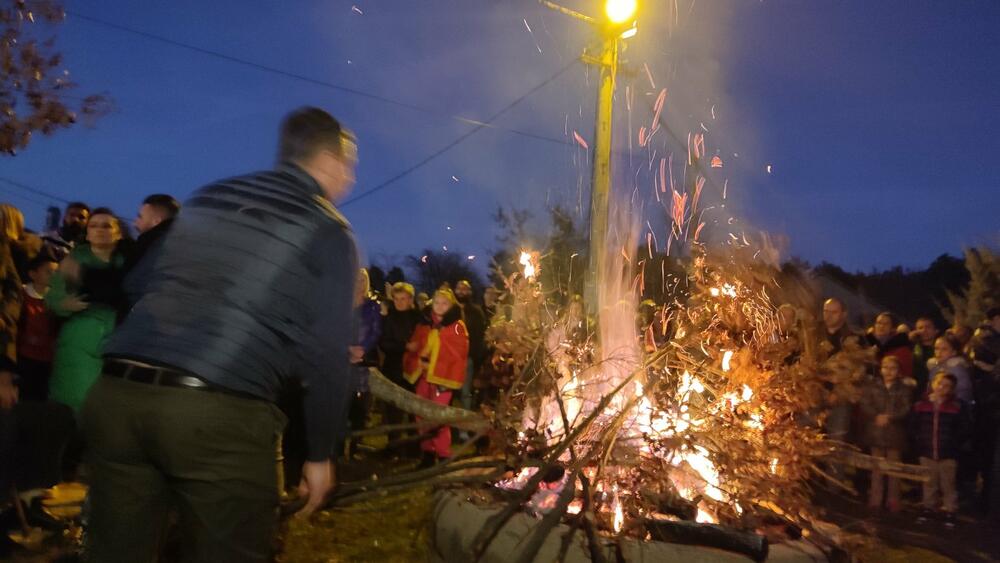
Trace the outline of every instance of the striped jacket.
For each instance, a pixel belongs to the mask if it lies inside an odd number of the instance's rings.
[[[183,370],[219,386],[274,402],[288,378],[300,378],[306,390],[305,409],[310,461],[330,457],[344,430],[350,383],[348,350],[352,337],[352,301],[358,263],[355,245],[349,224],[323,196],[319,186],[302,168],[286,163],[275,170],[221,181],[198,190],[187,202],[168,233],[134,268],[124,283],[132,306],[122,325],[112,334],[104,351],[105,357],[127,358]]]

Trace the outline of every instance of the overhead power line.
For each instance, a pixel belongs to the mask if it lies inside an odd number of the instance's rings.
[[[80,20],[126,33],[134,35],[250,68],[318,86],[332,89],[352,95],[426,114],[455,121],[480,128],[486,127],[537,140],[563,145],[571,145],[571,142],[567,140],[490,124],[491,120],[481,121],[443,112],[414,104],[393,99],[356,88],[323,80],[245,59],[218,51],[180,41],[161,35],[87,15],[68,9],[67,14]]]
[[[339,207],[344,207],[368,197],[390,186],[444,154],[488,126],[492,122],[519,104],[525,99],[555,80],[579,62],[575,59],[551,76],[511,102],[490,117],[482,124],[461,135],[441,148],[399,173],[368,190],[344,201]]]
[[[4,177],[0,177],[0,182],[40,196],[66,204],[71,201],[67,199],[53,194],[44,190]]]

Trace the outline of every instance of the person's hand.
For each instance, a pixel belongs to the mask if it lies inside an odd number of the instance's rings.
[[[875,424],[879,427],[883,427],[887,425],[889,421],[889,416],[886,414],[880,414],[875,417]]]
[[[408,342],[406,345],[406,350],[410,352],[416,352],[418,348],[418,343],[416,342]]]
[[[0,409],[6,410],[12,408],[18,401],[19,395],[19,391],[17,387],[13,382],[13,374],[8,371],[0,371]]]
[[[89,307],[89,303],[79,296],[70,294],[61,301],[60,306],[63,310],[74,313],[85,310]]]
[[[67,280],[74,283],[78,282],[81,278],[81,267],[79,262],[71,256],[66,256],[59,264],[58,272]]]
[[[361,362],[363,358],[364,354],[364,349],[360,346],[349,346],[350,363],[357,364]]]
[[[318,462],[305,462],[302,469],[302,477],[298,489],[300,497],[309,499],[299,513],[304,516],[309,516],[323,505],[329,493],[334,489],[336,484],[335,465],[329,460]]]

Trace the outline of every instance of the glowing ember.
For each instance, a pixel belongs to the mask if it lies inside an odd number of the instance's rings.
[[[536,276],[538,269],[534,262],[532,253],[525,251],[521,251],[519,263],[523,266],[523,273],[526,279],[532,279]]]
[[[624,514],[622,505],[618,497],[617,492],[615,492],[612,503],[613,516],[612,523],[612,528],[615,533],[620,533],[624,525]]]
[[[731,367],[730,363],[733,356],[734,352],[730,350],[724,352],[722,363],[722,368],[724,372],[730,371]]]

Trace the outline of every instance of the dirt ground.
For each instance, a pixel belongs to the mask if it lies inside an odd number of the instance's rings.
[[[370,497],[354,504],[321,512],[310,519],[292,517],[283,522],[279,539],[280,551],[275,560],[281,563],[418,562],[430,561],[431,552],[431,489],[423,487],[396,494]],[[848,531],[870,533],[879,540],[872,547],[855,554],[858,561],[875,563],[916,562],[940,563],[954,561],[962,563],[1000,561],[1000,531],[989,523],[968,513],[962,513],[955,530],[947,530],[940,522],[916,523],[916,510],[914,504],[906,504],[904,510],[897,514],[870,511],[860,502],[842,497],[829,496],[819,499],[829,510],[829,518]],[[52,536],[33,551],[22,551],[9,560],[17,563],[68,562],[79,560],[72,531],[62,536]],[[341,473],[345,480],[361,479],[375,473],[387,475],[406,466],[405,462],[369,455],[342,468]]]

